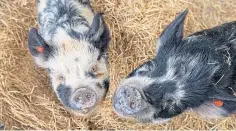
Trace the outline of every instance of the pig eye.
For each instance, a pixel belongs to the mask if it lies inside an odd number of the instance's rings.
[[[173,100],[169,99],[165,101],[167,102],[166,103],[170,105],[174,104],[173,103]]]
[[[92,67],[92,72],[97,72],[98,70],[98,66],[96,65]]]
[[[95,85],[101,89],[104,87],[99,83],[98,83]]]
[[[64,81],[66,79],[61,75],[59,76],[58,77],[59,82],[60,81]]]
[[[147,71],[141,71],[137,73],[140,75],[144,75],[149,72]]]
[[[51,68],[47,68],[47,71],[50,73],[54,73],[54,70]]]
[[[50,74],[51,73],[51,69],[47,68],[47,70]]]

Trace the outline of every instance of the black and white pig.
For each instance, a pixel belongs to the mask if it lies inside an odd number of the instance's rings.
[[[166,27],[157,41],[157,45],[159,47],[155,58],[145,63],[135,70],[125,79],[120,83],[119,88],[117,88],[113,97],[113,106],[114,110],[119,116],[129,118],[134,118],[138,121],[146,123],[164,123],[170,120],[171,118],[180,114],[187,110],[191,109],[208,118],[212,118],[228,116],[236,111],[236,89],[235,85],[236,77],[236,22],[226,23],[222,25],[195,33],[183,39],[183,34],[184,20],[188,12],[188,8],[172,22]]]
[[[110,35],[109,30],[104,21],[101,13],[95,13],[91,7],[89,0],[38,0],[37,7],[39,29],[31,28],[28,34],[28,48],[35,61],[38,66],[48,69],[53,89],[61,102],[66,108],[79,115],[91,115],[91,113],[95,112],[96,108],[104,98],[109,87],[109,82],[107,58],[108,47],[110,39]]]

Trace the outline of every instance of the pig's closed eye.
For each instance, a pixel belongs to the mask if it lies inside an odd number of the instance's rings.
[[[153,69],[153,64],[150,62],[148,62],[148,63],[142,66],[137,70],[137,74],[141,76],[143,76],[149,74]]]
[[[139,71],[138,74],[141,75],[145,75],[148,71]]]
[[[47,70],[49,73],[53,73],[55,71],[51,68],[47,68]]]
[[[50,73],[54,73],[54,70],[51,68],[47,68],[47,71]]]
[[[173,103],[173,100],[172,99],[168,99],[167,101],[166,99],[166,103],[170,105],[174,104]]]
[[[94,65],[91,70],[93,71],[91,72],[97,72],[98,70],[98,66],[96,65]]]
[[[98,65],[94,65],[91,69],[91,72],[97,77],[102,77],[104,74],[105,73],[100,70]]]
[[[60,81],[61,82],[65,80],[65,77],[61,75],[60,74],[57,78],[59,82]]]

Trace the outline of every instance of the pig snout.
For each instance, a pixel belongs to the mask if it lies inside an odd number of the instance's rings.
[[[97,94],[92,89],[86,88],[80,88],[76,90],[72,95],[71,104],[72,102],[73,107],[75,107],[77,109],[85,109],[89,108],[94,107],[97,101]]]
[[[113,99],[113,106],[116,112],[119,114],[133,115],[141,111],[142,99],[142,97],[139,91],[136,89],[132,87],[127,86],[123,86],[125,87],[122,87],[117,90]]]
[[[92,109],[96,104],[97,100],[97,96],[96,92],[88,87],[85,87],[74,89],[74,92],[71,87],[63,86],[65,85],[60,85],[57,90],[58,96],[62,103],[68,108],[74,110],[79,110]]]

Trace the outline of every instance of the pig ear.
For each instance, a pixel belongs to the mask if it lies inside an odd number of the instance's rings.
[[[45,52],[46,50],[44,49],[48,48],[48,46],[43,39],[38,33],[37,29],[35,28],[31,28],[28,34],[28,48],[32,56],[36,57],[37,56],[41,56],[46,53]]]
[[[188,12],[188,9],[186,9],[186,10],[182,12],[179,16],[178,15],[174,21],[173,21],[165,28],[157,42],[157,43],[160,47],[160,48],[164,46],[172,47],[175,46],[175,45],[180,43],[183,37],[183,33],[184,21],[186,16]]]
[[[110,40],[110,32],[108,28],[103,19],[102,13],[99,13],[94,16],[93,21],[91,25],[91,27],[88,33],[89,40],[93,42],[95,46],[96,47],[100,49],[106,48],[107,47]]]
[[[37,65],[44,68],[47,68],[45,63],[51,55],[53,53],[51,52],[55,50],[55,49],[48,45],[38,33],[37,29],[33,28],[31,28],[28,34],[28,47],[29,51],[34,58]]]

